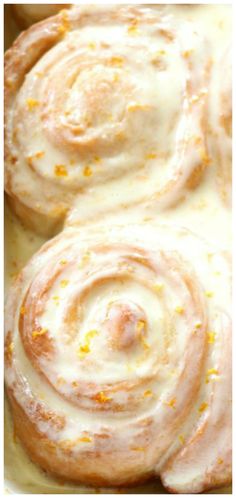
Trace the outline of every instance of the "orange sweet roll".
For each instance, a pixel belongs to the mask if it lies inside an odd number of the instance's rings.
[[[220,53],[218,58],[215,62],[214,69],[211,80],[209,106],[209,124],[208,137],[209,147],[215,164],[217,181],[218,188],[222,199],[225,204],[230,206],[231,202],[232,188],[232,73],[232,60],[231,47],[229,46]]]
[[[11,8],[15,19],[20,28],[27,28],[33,24],[43,20],[48,17],[53,16],[63,9],[68,8],[71,4],[12,4]]]
[[[230,328],[225,322],[230,296],[229,283],[230,273],[227,258],[185,229],[147,224],[131,225],[80,231],[70,228],[44,245],[19,275],[9,293],[6,309],[6,341],[5,346],[6,384],[17,434],[33,461],[49,472],[63,478],[100,486],[127,485],[159,475],[170,490],[188,492],[192,485],[198,492],[230,481],[230,357],[229,352]],[[186,472],[175,471],[182,465]],[[184,451],[192,455],[184,460]]]
[[[108,211],[145,202],[151,198],[159,207],[172,205],[184,195],[185,188],[194,188],[200,180],[208,161],[205,139],[204,119],[209,71],[209,61],[206,44],[187,22],[179,29],[170,15],[165,16],[165,10],[154,7],[114,6],[104,8],[84,6],[72,8],[33,26],[20,36],[6,55],[5,77],[6,163],[6,190],[14,209],[23,220],[39,231],[53,232],[68,214],[71,206],[75,207],[77,221],[92,220]]]

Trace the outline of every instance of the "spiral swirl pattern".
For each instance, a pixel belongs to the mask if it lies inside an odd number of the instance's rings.
[[[84,221],[98,216],[106,211],[143,203],[151,199],[161,208],[171,205],[185,195],[185,188],[195,188],[208,162],[205,134],[205,110],[210,61],[206,42],[187,21],[179,28],[170,14],[160,7],[128,6],[85,7],[73,8],[34,26],[20,36],[12,48],[7,52],[5,73],[6,79],[6,189],[15,210],[22,219],[40,232],[52,233],[63,220],[72,206],[76,206],[78,221]],[[93,201],[88,204],[85,200],[88,193]]]
[[[227,308],[222,307],[223,296],[229,297],[229,268],[227,258],[184,229],[154,225],[144,225],[114,226],[110,229],[97,229],[81,234],[76,230],[68,229],[45,245],[34,257],[18,277],[9,294],[6,313],[6,380],[17,432],[34,461],[53,473],[71,479],[99,485],[114,485],[129,484],[158,474],[172,491],[199,492],[212,486],[220,485],[230,480],[230,327]],[[186,471],[181,482],[178,468],[182,466]],[[224,406],[219,405],[223,391]],[[192,469],[188,470],[188,453]],[[211,441],[211,451],[205,452]]]

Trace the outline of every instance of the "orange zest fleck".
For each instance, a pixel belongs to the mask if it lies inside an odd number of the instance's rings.
[[[182,53],[182,54],[184,58],[188,59],[191,55],[193,51],[194,50],[187,50]]]
[[[69,284],[69,280],[64,279],[64,280],[61,281],[60,284],[61,287],[64,288]]]
[[[91,341],[97,334],[98,336],[98,331],[95,329],[93,329],[91,330],[85,334],[84,340],[84,344],[81,344],[79,347],[78,352],[80,359],[82,356],[82,358],[91,351],[90,346]]]
[[[137,324],[136,325],[137,332],[141,332],[144,328],[146,324],[147,323],[143,320],[138,320]]]
[[[20,314],[23,315],[26,313],[26,309],[23,305],[20,309]]]
[[[97,402],[101,403],[105,403],[111,401],[112,399],[112,398],[105,395],[103,391],[102,391],[98,393],[97,393],[94,398]]]
[[[54,166],[54,174],[58,177],[64,177],[68,176],[68,173],[66,168],[65,165],[59,164],[58,164]]]
[[[207,370],[206,379],[206,383],[207,385],[210,381],[210,378],[213,376],[217,376],[219,375],[219,371],[217,369],[213,368]],[[214,380],[214,377],[213,378]]]
[[[153,152],[148,153],[146,155],[146,159],[151,160],[156,158],[157,156],[157,154]]]
[[[32,338],[35,339],[38,337],[43,335],[47,333],[48,331],[49,330],[45,328],[41,328],[41,329],[33,331],[32,334]]]
[[[208,403],[204,402],[200,405],[200,406],[198,410],[201,414],[202,413],[208,408]]]
[[[32,111],[36,107],[39,105],[39,101],[35,99],[30,98],[29,97],[26,101],[28,108],[28,110]]]
[[[180,306],[177,306],[175,309],[176,313],[180,314],[181,316],[184,312],[184,308]]]
[[[84,167],[83,171],[83,175],[86,177],[90,177],[92,175],[92,171],[91,167],[87,165],[87,166]]]
[[[69,30],[70,26],[69,18],[68,17],[68,12],[64,9],[60,11],[60,15],[61,23],[57,28],[59,34],[63,35]]]
[[[215,332],[207,332],[208,340],[208,344],[213,344],[215,342],[215,338],[216,334]]]
[[[45,154],[45,152],[43,151],[39,151],[35,153],[34,156],[34,157],[38,159],[39,158],[43,157]]]
[[[66,26],[61,25],[60,24],[57,28],[58,33],[62,35],[63,35],[65,34],[67,30]]]
[[[56,176],[68,176],[68,173],[66,167],[65,168],[64,164],[56,164],[54,167],[54,172]]]
[[[208,368],[207,375],[219,375],[219,371],[217,369],[213,368],[209,369]]]
[[[110,65],[118,67],[122,67],[124,62],[124,61],[123,57],[115,56],[113,56],[109,61]]]
[[[92,438],[87,436],[84,436],[80,438],[77,440],[80,442],[88,443],[92,442]]]
[[[38,159],[42,158],[45,154],[45,152],[43,151],[40,151],[36,152],[37,153],[31,155],[26,158],[27,162],[30,165],[28,166],[32,166],[33,162],[34,159]]]
[[[144,397],[149,397],[153,395],[153,394],[152,390],[149,389],[144,392]]]
[[[86,354],[90,352],[90,348],[89,345],[85,344],[86,345],[82,345],[79,347],[79,351],[82,353],[86,353]]]
[[[14,349],[14,344],[12,341],[8,346],[8,353],[11,354],[12,354],[12,353]]]
[[[176,400],[177,402],[176,398],[172,398],[171,400],[165,403],[165,404],[171,408],[172,408],[174,409],[176,404]]]
[[[87,341],[96,336],[97,334],[98,336],[98,331],[95,329],[91,329],[93,330],[88,331],[85,336],[85,338]]]

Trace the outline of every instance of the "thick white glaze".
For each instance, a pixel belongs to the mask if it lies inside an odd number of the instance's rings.
[[[177,223],[194,230],[206,238],[218,248],[222,250],[230,250],[231,230],[230,211],[222,205],[215,188],[214,165],[209,167],[203,183],[196,191],[187,196],[181,206],[168,210],[163,214],[156,215],[155,210],[151,204],[142,207],[137,205],[134,209],[125,211],[112,215],[107,215],[104,219],[104,223],[144,221],[148,224],[151,218],[163,222]],[[15,483],[16,489],[27,489],[33,492],[67,492],[83,492],[83,488],[62,487],[54,480],[46,476],[30,463],[17,442],[12,441],[12,430],[10,425],[7,432],[7,448],[6,452],[7,464],[7,472],[9,480],[9,488]],[[8,250],[6,259],[7,271],[7,277],[11,280],[13,274],[21,268],[31,254],[44,242],[39,238],[22,228],[18,222],[10,220],[7,213],[6,227],[7,231],[6,241]],[[199,29],[205,30],[211,38],[215,53],[227,44],[227,32],[230,24],[227,7],[201,7],[197,6],[188,10],[187,16],[194,19]],[[218,297],[224,307],[229,308],[229,296],[224,292]],[[181,20],[182,16],[186,17],[186,8],[180,8],[170,7],[175,11],[175,15]],[[215,279],[220,281],[222,277],[218,274],[220,270],[217,262],[213,269]],[[18,468],[20,477],[16,481],[14,468]],[[161,488],[155,487],[149,492],[161,492]],[[95,193],[92,191],[95,207],[99,197],[94,197]],[[85,211],[88,207],[88,196],[85,200]],[[212,281],[207,279],[209,283],[209,291],[212,285]],[[194,255],[194,246],[189,251]],[[214,22],[211,20],[214,9]],[[217,286],[217,293],[222,286]],[[205,270],[203,278],[207,278]],[[100,195],[103,195],[102,186]],[[89,202],[91,203],[91,196]]]
[[[177,203],[200,182],[210,162],[207,144],[207,110],[213,50],[211,40],[188,19],[177,20],[170,9],[154,6],[111,6],[98,10],[83,6],[66,11],[32,28],[19,38],[13,49],[6,54],[5,78],[6,94],[6,164],[5,189],[15,204],[15,209],[26,222],[26,211],[31,214],[31,221],[42,232],[42,222],[37,222],[38,216],[48,221],[52,232],[60,221],[64,220],[71,208],[77,206],[71,216],[80,222],[90,221],[109,212],[151,202],[158,212]],[[37,52],[32,49],[37,44]]]
[[[102,455],[97,460],[101,474],[108,482],[110,469],[106,460],[112,448],[116,455],[117,469],[113,468],[114,482],[127,482],[135,467],[138,477],[150,471],[165,477],[165,484],[175,490],[200,491],[217,483],[217,461],[221,460],[222,476],[228,476],[230,471],[230,410],[230,345],[231,329],[229,317],[230,311],[230,269],[227,256],[184,229],[149,222],[122,226],[99,227],[80,230],[68,228],[36,254],[17,279],[8,299],[6,314],[6,333],[13,348],[5,368],[8,387],[28,418],[34,420],[38,430],[56,445],[66,460],[68,455],[62,453],[70,444],[72,463],[85,453],[87,466],[92,458],[92,449]],[[175,454],[181,444],[186,452],[191,439],[195,440],[202,424],[205,428],[191,465],[191,477],[186,476],[182,489],[173,477],[168,481],[168,474],[173,470],[168,458],[176,462]],[[199,452],[205,451],[205,436],[209,433],[210,451],[199,472]],[[52,410],[56,419],[64,420],[63,427],[54,426],[47,414]],[[216,435],[214,431],[214,417],[218,421]],[[184,443],[178,440],[184,435]],[[222,406],[223,392],[225,399]]]

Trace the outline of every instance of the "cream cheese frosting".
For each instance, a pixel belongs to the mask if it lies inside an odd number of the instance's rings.
[[[125,202],[126,190],[122,188],[122,178],[116,191],[115,184],[113,195],[122,201],[122,210],[111,213],[112,199],[106,198],[106,211],[103,215],[103,223],[111,226],[131,223],[131,228],[120,227],[121,240],[128,238],[133,244],[136,236],[140,240],[140,221],[142,225],[142,232],[148,248],[159,242],[158,231],[153,230],[149,233],[150,223],[164,223],[171,226],[177,225],[176,230],[181,232],[180,225],[195,231],[200,237],[187,236],[188,244],[184,243],[184,237],[175,237],[175,243],[191,265],[198,262],[199,277],[204,288],[204,297],[210,310],[210,318],[214,323],[214,329],[207,331],[217,333],[210,338],[220,337],[219,331],[221,327],[228,333],[227,317],[230,312],[230,298],[228,288],[228,268],[227,255],[231,248],[231,221],[229,208],[223,204],[215,188],[215,178],[216,158],[206,169],[203,180],[195,191],[185,192],[183,201],[173,209],[169,208],[157,214],[156,204],[151,200],[128,207]],[[191,430],[193,416],[178,436],[161,464],[155,469],[158,474],[163,466],[163,477],[165,485],[171,489],[174,484],[180,492],[187,484],[187,479],[202,475],[205,457],[212,463],[210,470],[215,473],[214,465],[218,465],[218,474],[220,474],[225,457],[217,456],[218,462],[213,462],[210,450],[202,455],[196,465],[189,466],[189,462],[193,462],[192,448],[204,448],[204,453],[212,436],[209,430],[203,431],[197,443]],[[195,23],[196,29],[202,36],[206,35],[211,40],[212,66],[217,72],[217,64],[228,46],[228,31],[230,27],[229,8],[219,6],[207,6],[179,7],[165,7],[165,14],[174,14],[176,25],[184,19]],[[229,393],[222,391],[222,384],[219,380],[219,371],[227,384],[228,375],[226,360],[229,354],[229,335],[224,343],[214,341],[214,346],[206,360],[206,382],[199,394],[198,408],[207,404],[204,410],[198,412],[196,430],[201,431],[203,425],[215,412],[215,424],[223,417],[221,403],[225,396],[229,399]],[[66,492],[83,492],[83,487],[63,486],[43,473],[29,461],[18,443],[12,440],[12,430],[10,425],[6,435],[7,443],[6,460],[14,461],[18,468],[20,477],[16,479],[12,464],[7,464],[7,486],[13,490],[27,489],[33,492]],[[26,230],[7,211],[6,238],[8,253],[6,258],[7,272],[7,283],[11,281],[14,275],[45,240]],[[129,314],[137,322],[145,321],[143,302],[147,303],[151,310],[154,304],[147,289],[140,287],[137,294],[132,284],[127,286],[126,292],[122,299],[116,296],[115,302],[108,314],[112,322],[120,323],[120,311],[128,302]],[[83,202],[78,204],[70,214],[67,225],[83,224],[91,214],[92,218],[99,200],[106,194],[106,188],[101,184],[90,188],[83,196]],[[124,328],[123,342],[117,346],[115,328],[111,330],[113,341],[110,345],[114,355],[111,359],[114,383],[122,381],[122,376],[127,375],[132,379],[132,367],[115,369],[114,359],[120,358],[124,348],[136,343],[132,319]],[[52,317],[54,308],[58,309],[56,296],[61,300],[65,299],[67,286],[59,285],[57,289],[53,289],[49,307],[45,313],[39,327],[51,330]],[[90,313],[91,302],[87,303],[86,314],[89,330],[96,330],[97,325],[104,320],[104,315],[99,316],[99,310],[107,307],[105,287],[94,313]],[[30,373],[31,388],[38,392],[42,386],[27,359],[21,344],[17,341],[16,346],[23,370],[23,375]],[[73,382],[74,371],[68,368],[68,363],[59,361],[50,375],[50,381],[55,383],[55,375],[68,376],[67,381]],[[44,384],[47,401],[52,397],[58,410],[67,411],[68,401],[58,403],[56,395],[52,396],[52,390]],[[90,340],[103,352],[105,347],[102,339],[95,334]],[[68,438],[74,434],[74,427],[66,427],[62,438]],[[77,344],[77,348],[86,347],[86,328],[82,333],[82,342]],[[181,304],[171,295],[171,303],[174,309],[182,309]],[[162,233],[160,238],[165,246],[173,248],[174,243],[168,241]],[[62,280],[71,282],[73,288],[73,274],[65,273]],[[86,416],[85,427],[94,427],[94,420]],[[151,492],[163,492],[159,484],[151,485]],[[104,234],[105,229],[95,224],[94,233]],[[215,447],[219,453],[223,451],[220,440],[216,438]],[[195,493],[201,485],[201,479],[195,478]],[[162,311],[160,305],[158,330],[162,331],[161,323]],[[81,240],[85,238],[86,228],[80,227]],[[139,196],[142,191],[141,179],[135,195]],[[140,378],[146,374],[141,365],[138,370]],[[126,398],[121,396],[116,403],[125,403]],[[86,382],[91,374],[88,368],[84,379]],[[42,363],[40,368],[48,370],[49,365]],[[181,351],[181,343],[178,350],[171,353],[178,355]],[[117,284],[118,296],[122,291],[122,287]],[[62,316],[58,313],[57,322],[59,326]],[[225,418],[230,417],[230,410],[226,410]],[[181,313],[176,312],[176,317],[181,320]],[[230,445],[230,437],[225,433],[226,439]],[[147,395],[147,406],[152,406]],[[100,380],[105,373],[101,369]],[[178,448],[178,456],[172,456]],[[97,296],[91,295],[92,303]],[[72,395],[64,389],[63,394]],[[164,345],[160,344],[160,355]],[[57,336],[53,335],[53,340],[57,341]],[[214,9],[214,22],[211,18]],[[113,236],[111,227],[109,237]],[[122,417],[120,423],[126,424]],[[68,233],[73,229],[67,227]],[[136,301],[140,295],[140,303]],[[43,430],[49,430],[44,425]],[[149,334],[154,328],[150,327]],[[114,350],[114,343],[118,349]],[[214,104],[211,108],[214,113]],[[149,385],[147,390],[152,391]],[[170,411],[175,409],[169,406]],[[60,348],[56,351],[60,354]]]
[[[81,222],[90,221],[104,213],[152,200],[157,211],[177,203],[202,180],[203,175],[211,160],[208,153],[207,136],[207,110],[213,49],[208,34],[198,29],[192,21],[183,17],[179,23],[170,9],[154,6],[119,6],[101,8],[75,7],[32,27],[20,37],[6,55],[5,77],[6,95],[6,190],[18,215],[41,232],[47,230],[52,234],[59,222],[63,222],[72,208],[72,214]],[[87,197],[97,204],[90,203],[87,209]]]
[[[99,227],[80,230],[69,228],[43,246],[16,279],[8,298],[6,312],[6,379],[10,398],[14,399],[37,429],[57,450],[57,458],[80,470],[77,479],[83,481],[94,479],[98,468],[98,477],[111,484],[121,484],[146,475],[160,475],[167,487],[173,491],[198,492],[229,481],[231,466],[231,391],[230,342],[231,338],[230,313],[230,270],[228,254],[203,241],[184,228],[149,223],[113,225],[108,228]],[[37,459],[41,454],[43,467],[49,465],[47,451],[36,438],[32,442]],[[184,465],[186,452],[192,454],[190,470],[181,483],[178,468]],[[115,451],[116,465],[110,477],[110,460]],[[60,463],[52,468],[53,472],[59,473]],[[83,465],[77,464],[83,458]]]

